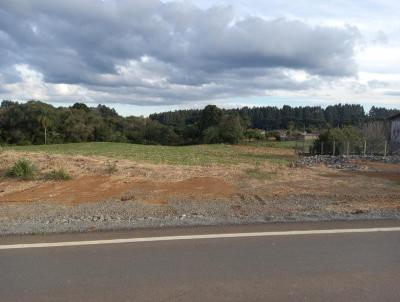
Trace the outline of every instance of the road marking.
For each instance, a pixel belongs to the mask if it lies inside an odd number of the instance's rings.
[[[0,245],[0,250],[2,250],[36,248],[57,247],[82,246],[93,245],[119,244],[128,243],[153,242],[187,240],[214,239],[235,238],[258,237],[283,236],[308,235],[335,234],[360,233],[391,232],[396,232],[400,231],[400,227],[389,227],[385,228],[371,228],[349,229],[337,229],[315,230],[285,231],[259,232],[239,233],[214,234],[192,235],[169,236],[157,237],[130,238],[124,239],[93,240],[87,241],[54,242],[46,243],[32,243],[22,244]]]

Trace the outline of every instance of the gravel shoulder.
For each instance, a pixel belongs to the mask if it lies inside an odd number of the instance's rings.
[[[0,210],[0,235],[33,234],[98,231],[131,229],[207,225],[224,225],[281,222],[326,221],[337,220],[400,219],[400,211],[376,210],[366,212],[358,210],[343,213],[326,211],[324,205],[331,202],[325,200],[311,201],[307,199],[293,199],[287,202],[302,208],[302,210],[290,211],[271,211],[270,207],[276,203],[282,204],[283,201],[269,201],[262,205],[255,203],[250,203],[244,206],[226,202],[193,203],[187,202],[173,205],[166,209],[142,205],[135,202],[119,202],[111,201],[96,203],[83,204],[72,207],[59,208],[47,203],[1,205]]]

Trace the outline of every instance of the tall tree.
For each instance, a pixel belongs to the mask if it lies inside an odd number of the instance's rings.
[[[214,105],[207,105],[203,110],[201,114],[200,121],[200,126],[202,130],[204,130],[210,127],[218,125],[220,123],[222,115],[222,110],[216,106]]]
[[[47,112],[40,116],[39,120],[41,125],[44,130],[44,140],[45,146],[48,142],[47,135],[48,127],[50,126],[51,122]]]

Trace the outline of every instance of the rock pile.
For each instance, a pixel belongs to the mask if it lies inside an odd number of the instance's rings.
[[[297,165],[302,166],[308,166],[308,167],[320,165],[325,165],[331,168],[343,169],[356,170],[360,169],[359,165],[354,162],[359,161],[370,161],[390,163],[395,164],[400,162],[400,156],[395,155],[383,157],[384,156],[356,156],[358,155],[344,156],[317,155],[313,156],[307,156],[300,159],[296,162]]]

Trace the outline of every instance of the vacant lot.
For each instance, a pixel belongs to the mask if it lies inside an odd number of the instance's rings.
[[[400,216],[400,165],[357,161],[353,163],[359,168],[354,171],[340,170],[319,166],[308,168],[295,166],[295,151],[288,146],[251,144],[238,146],[222,145],[212,145],[177,147],[149,146],[107,143],[76,144],[3,148],[0,158],[0,172],[3,176],[0,180],[0,232],[6,233],[19,232],[38,232],[129,227],[143,225],[144,218],[147,226],[154,224],[209,223],[243,222],[342,218],[395,217]],[[29,160],[36,167],[35,178],[30,180],[21,180],[5,177],[5,170],[22,157]],[[43,177],[54,169],[63,169],[73,179],[61,181],[51,181]]]

